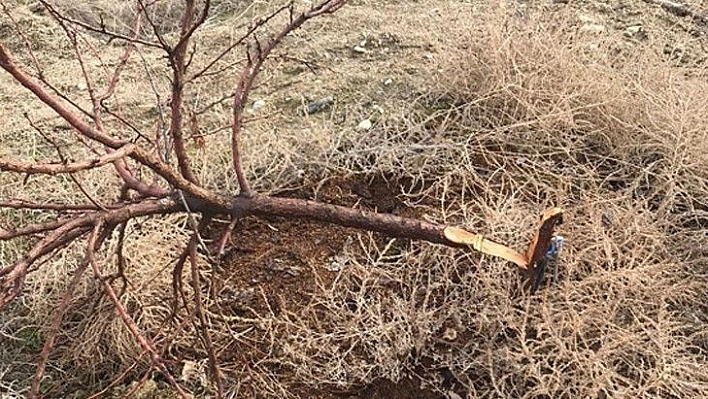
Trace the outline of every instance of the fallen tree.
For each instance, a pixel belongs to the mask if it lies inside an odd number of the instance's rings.
[[[555,209],[544,215],[540,229],[525,255],[456,227],[296,198],[285,198],[258,194],[252,189],[243,167],[240,145],[246,105],[264,63],[285,37],[311,19],[336,12],[347,0],[326,0],[300,11],[291,3],[262,18],[252,21],[242,37],[230,44],[218,57],[206,62],[204,68],[192,72],[190,47],[194,35],[207,19],[212,7],[209,0],[202,2],[186,0],[180,18],[179,35],[172,39],[161,33],[149,10],[153,3],[138,0],[130,34],[113,31],[102,23],[95,25],[73,18],[45,1],[40,2],[71,43],[90,97],[91,108],[86,110],[50,84],[37,63],[34,75],[11,54],[6,43],[0,42],[0,67],[73,128],[73,134],[95,148],[101,148],[92,159],[75,160],[65,157],[57,146],[60,161],[50,163],[30,163],[0,158],[0,171],[22,175],[48,175],[65,174],[72,177],[79,172],[111,165],[123,184],[112,204],[101,203],[87,194],[85,204],[36,203],[11,199],[0,201],[0,206],[21,211],[32,209],[58,211],[60,216],[51,222],[19,226],[1,226],[0,240],[33,238],[31,249],[13,263],[0,269],[0,309],[22,294],[25,277],[44,260],[78,240],[86,240],[85,261],[75,272],[52,320],[52,332],[46,338],[31,389],[31,397],[39,396],[42,376],[58,330],[77,281],[89,268],[115,306],[118,313],[151,361],[183,398],[187,395],[165,365],[159,354],[141,332],[119,299],[113,284],[116,277],[105,273],[97,254],[107,239],[124,228],[132,218],[188,212],[194,232],[173,271],[175,308],[185,296],[182,287],[182,269],[188,261],[192,268],[192,285],[200,287],[199,275],[196,271],[196,254],[205,230],[215,216],[228,216],[232,222],[219,241],[216,253],[222,253],[237,220],[246,216],[306,219],[455,247],[470,248],[507,259],[533,276],[536,265],[546,254],[554,227],[559,222],[562,211]],[[209,189],[199,182],[186,147],[188,121],[184,111],[185,88],[200,77],[215,72],[220,59],[242,45],[247,48],[240,74],[232,93],[230,150],[233,170],[239,186],[238,192],[225,194]],[[169,118],[153,135],[138,131],[122,116],[120,104],[114,97],[125,67],[138,45],[163,50],[171,71]],[[124,52],[115,66],[103,65],[107,78],[103,88],[85,67],[86,50],[98,52],[83,36],[89,34],[124,43]],[[224,390],[207,328],[197,329],[209,355],[210,375],[221,398]],[[285,14],[287,22],[265,40],[260,37],[262,27]],[[200,289],[194,289],[194,319],[203,326],[206,322],[201,309]],[[31,44],[17,23],[17,39],[24,42],[28,53],[32,55]],[[153,35],[145,38],[145,24]],[[12,14],[4,7],[5,14],[11,18]],[[41,129],[30,123],[40,135]]]

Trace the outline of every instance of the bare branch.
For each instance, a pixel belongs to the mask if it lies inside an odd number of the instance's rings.
[[[88,265],[88,262],[83,262],[77,269],[68,285],[60,303],[57,308],[52,319],[48,335],[42,348],[38,362],[37,369],[31,383],[30,396],[34,398],[39,397],[40,385],[49,356],[53,347],[61,323],[72,298],[74,290]]]
[[[15,230],[0,229],[0,241],[4,241],[20,237],[33,235],[44,232],[57,229],[67,223],[67,220],[62,220],[45,223],[31,224]],[[38,209],[36,208],[28,207],[24,209]],[[0,275],[2,275],[2,269],[0,269]]]
[[[67,212],[68,211],[82,211],[97,210],[102,209],[92,204],[79,204],[79,205],[59,203],[37,203],[20,199],[16,200],[12,200],[0,201],[0,208],[24,209],[31,210],[47,210]],[[121,206],[110,205],[106,208],[116,208]]]
[[[347,0],[327,0],[317,5],[296,17],[291,17],[290,23],[283,27],[280,32],[273,37],[263,46],[256,39],[256,50],[253,55],[249,52],[248,62],[241,75],[234,91],[235,95],[232,110],[232,138],[231,142],[233,167],[240,187],[240,195],[250,198],[253,194],[243,169],[240,145],[240,138],[243,122],[243,111],[254,82],[261,70],[263,64],[274,48],[291,32],[302,26],[307,20],[326,13],[334,12],[345,4]]]
[[[64,247],[77,238],[88,232],[87,228],[67,228],[71,221],[57,228],[49,235],[42,240],[21,259],[14,264],[0,270],[0,310],[7,303],[15,298],[20,294],[29,266],[43,256],[50,253],[56,249]]]
[[[156,45],[165,51],[165,52],[170,53],[172,50],[171,46],[168,44],[160,32],[157,25],[150,16],[146,6],[142,0],[136,0],[137,5],[140,11],[145,14],[146,20],[152,29],[154,35],[157,39],[160,45]]]
[[[70,303],[73,293],[89,263],[88,260],[84,260],[74,273],[74,275],[68,285],[60,303],[57,308],[52,319],[50,329],[42,349],[38,363],[37,369],[31,383],[30,394],[30,398],[38,398],[43,374],[57,334],[61,323]],[[102,230],[96,239],[95,247],[100,247],[105,240],[112,234],[112,227],[109,227]]]
[[[28,53],[37,72],[37,74],[41,76],[43,72],[40,64],[32,48],[31,44],[24,31],[20,27],[18,23],[13,16],[8,10],[6,6],[4,1],[0,1],[0,5],[2,8],[3,12],[10,20],[13,24],[17,33],[22,39],[24,45]]]
[[[139,36],[135,36],[133,35],[129,36],[108,30],[105,26],[96,27],[85,22],[68,17],[58,11],[50,4],[44,0],[40,0],[40,2],[54,18],[65,23],[78,26],[91,32],[107,36],[109,43],[114,40],[122,40],[132,44],[140,44],[149,47],[164,49],[162,44],[139,39]]]
[[[97,158],[68,163],[24,163],[0,158],[0,170],[20,173],[53,175],[65,173],[72,173],[97,168],[113,162],[126,156],[134,151],[136,145],[128,144],[114,151]]]
[[[11,229],[0,229],[0,241],[23,237],[32,242],[29,250],[13,263],[0,269],[0,309],[21,294],[26,276],[73,242],[87,235],[86,262],[73,276],[57,307],[32,385],[31,395],[38,396],[40,383],[63,316],[83,271],[89,264],[102,288],[96,303],[107,296],[145,355],[150,355],[150,368],[142,377],[145,382],[152,370],[159,370],[183,398],[187,395],[177,382],[162,357],[173,337],[159,332],[152,341],[147,339],[120,299],[128,286],[123,255],[128,220],[138,217],[186,212],[193,234],[173,268],[173,313],[165,318],[165,325],[179,324],[178,330],[191,323],[208,357],[209,374],[220,398],[224,395],[218,351],[210,334],[208,311],[202,297],[202,278],[197,260],[197,249],[205,245],[201,237],[215,215],[229,215],[232,221],[216,245],[220,255],[240,217],[251,216],[262,218],[278,217],[327,223],[403,238],[421,240],[457,248],[474,248],[484,253],[509,259],[523,269],[533,260],[547,253],[546,242],[552,233],[552,226],[540,231],[527,255],[522,255],[510,248],[452,226],[301,199],[264,196],[253,192],[245,175],[240,144],[246,104],[266,61],[289,34],[311,19],[338,10],[347,0],[325,0],[298,15],[292,3],[253,23],[242,36],[189,78],[186,71],[196,50],[189,54],[192,37],[209,15],[210,2],[206,0],[201,14],[195,0],[185,0],[179,39],[172,48],[161,35],[159,25],[150,17],[148,1],[136,0],[139,11],[134,17],[132,36],[113,35],[102,25],[98,28],[79,24],[49,8],[68,36],[86,82],[93,110],[79,112],[67,105],[70,100],[61,93],[52,94],[43,83],[18,66],[0,41],[0,67],[73,127],[79,140],[98,155],[94,158],[77,161],[67,159],[49,137],[36,129],[57,148],[61,163],[25,163],[0,158],[0,170],[28,174],[67,174],[74,180],[77,173],[111,163],[124,182],[115,201],[107,206],[44,204],[19,200],[0,202],[10,208],[22,210],[41,209],[61,212],[58,220]],[[239,184],[239,195],[224,195],[201,186],[190,164],[182,125],[189,126],[194,136],[202,135],[196,117],[200,111],[192,111],[193,118],[185,123],[185,86],[194,80],[212,73],[226,71],[220,63],[229,52],[250,38],[251,43],[232,95],[206,103],[205,110],[232,96],[231,133],[232,164]],[[146,44],[139,39],[140,23],[143,17],[152,28],[158,43],[147,42],[167,52],[171,69],[170,96],[170,122],[168,128],[161,112],[155,122],[155,140],[131,142],[124,130],[129,125],[121,113],[118,85],[137,44]],[[102,58],[103,54],[87,36],[77,36],[76,29],[102,33],[129,43],[112,70]],[[115,251],[117,271],[106,275],[100,264],[100,247],[116,227],[120,227]],[[108,82],[102,92],[96,89],[86,51],[100,62]],[[272,37],[261,35],[259,29],[278,15],[288,20]],[[182,285],[183,268],[188,260],[190,264],[193,297],[189,298]],[[146,73],[160,110],[162,106],[159,89],[143,59]],[[110,113],[116,118],[118,126],[114,132],[103,116]],[[142,180],[139,171],[153,172],[155,181],[149,184]],[[309,62],[284,56],[282,60],[302,62],[312,69]],[[177,161],[176,169],[169,162],[173,150]],[[107,99],[115,99],[117,105],[109,107]]]
[[[196,12],[194,0],[185,0],[186,5],[181,24],[181,33],[179,42],[169,53],[170,64],[173,72],[172,80],[171,107],[171,116],[169,129],[169,133],[172,140],[180,171],[185,178],[191,182],[197,182],[196,176],[191,169],[189,157],[188,157],[182,130],[183,112],[182,110],[185,82],[185,75],[187,67],[186,56],[186,52],[192,36],[196,30],[205,20],[210,4],[208,0],[205,4],[205,9],[200,19],[193,23],[193,20]]]
[[[170,153],[169,148],[169,140],[165,132],[165,126],[166,124],[163,115],[164,112],[161,97],[156,84],[155,80],[146,60],[142,52],[139,51],[138,53],[152,92],[155,98],[155,105],[157,109],[157,119],[154,144],[159,157],[164,162],[169,162],[169,157]]]
[[[29,55],[36,70],[38,79],[57,95],[69,103],[75,108],[87,116],[91,116],[91,113],[65,95],[53,85],[45,79],[43,70],[33,50],[29,40],[22,29],[20,29],[19,25],[7,8],[4,2],[0,0],[0,5],[3,9],[3,13],[12,21],[16,31],[23,41]]]
[[[209,76],[209,70],[224,57],[232,51],[238,46],[242,44],[256,31],[278,15],[283,11],[289,9],[291,5],[284,5],[267,16],[256,20],[250,25],[248,29],[243,35],[228,46],[218,55],[214,58],[202,69],[191,76],[187,81],[192,81],[204,76]],[[222,68],[221,70],[226,70]]]
[[[29,118],[29,117],[25,112],[24,116],[28,121],[30,125],[37,133],[55,149],[60,159],[62,164],[68,164],[69,162],[68,158],[64,154],[62,149],[60,145],[47,134]],[[106,209],[97,200],[93,198],[84,187],[78,180],[74,174],[68,174],[69,177],[74,183],[85,197],[94,205],[101,209]],[[27,174],[26,178],[29,178],[30,174]]]
[[[225,253],[225,249],[231,235],[239,219],[234,217],[231,221],[227,227],[222,233],[217,246],[216,253],[219,258],[223,257]]]
[[[200,241],[199,236],[201,231],[207,226],[211,219],[210,217],[205,217],[191,237],[187,250],[191,268],[192,285],[194,296],[195,313],[199,322],[197,329],[199,337],[202,341],[207,352],[210,373],[216,384],[218,398],[223,398],[224,394],[224,389],[216,355],[209,330],[209,325],[202,309],[201,283],[197,259],[197,247]]]
[[[117,385],[126,378],[128,374],[136,368],[141,360],[144,358],[147,353],[144,349],[140,355],[136,357],[132,364],[124,370],[116,377],[105,387],[100,391],[91,395],[86,399],[95,399],[104,397],[113,387]],[[123,397],[132,397],[127,394]]]
[[[167,199],[160,200],[147,200],[112,210],[89,213],[81,217],[47,224],[34,226],[34,230],[50,231],[46,227],[51,226],[52,232],[35,244],[27,254],[15,263],[0,270],[0,310],[9,301],[15,298],[20,292],[29,267],[40,258],[58,248],[62,248],[75,239],[89,232],[95,224],[102,223],[113,225],[124,222],[134,217],[173,212],[180,209],[175,201]],[[4,240],[18,237],[17,232],[1,233],[0,238]],[[22,235],[27,235],[27,227]]]
[[[175,46],[175,50],[183,46],[185,48],[195,31],[206,21],[210,8],[210,0],[206,0],[201,14],[197,22],[191,23],[195,13],[195,4],[194,0],[185,0],[186,9],[183,15],[181,30],[180,40]]]
[[[89,240],[86,255],[89,262],[93,270],[95,278],[102,283],[105,291],[107,293],[114,305],[118,314],[141,346],[143,350],[151,354],[151,360],[165,376],[168,381],[183,399],[190,398],[187,394],[176,381],[169,370],[165,365],[158,353],[154,349],[141,333],[118,298],[109,282],[104,276],[100,267],[95,257],[95,253],[100,235],[104,227],[103,223],[99,221],[94,227]]]
[[[117,139],[97,130],[85,122],[48,93],[32,78],[16,66],[4,45],[0,41],[0,66],[13,76],[16,80],[31,91],[42,101],[56,112],[82,135],[113,149],[118,149],[128,143],[122,140]],[[137,161],[151,169],[177,188],[187,191],[204,199],[210,198],[215,199],[214,194],[203,188],[191,182],[175,172],[155,155],[136,146],[134,151],[130,156]],[[130,180],[126,182],[143,195],[159,197],[166,195],[167,191],[154,185],[148,187],[144,182]],[[125,179],[127,176],[120,175]]]
[[[95,88],[86,68],[76,37],[76,33],[70,30],[61,20],[56,17],[69,38],[75,51],[76,57],[79,62],[84,80],[87,86],[93,109],[93,120],[98,131],[107,136],[102,116],[102,101],[108,98],[114,91],[121,72],[125,64],[132,53],[133,46],[128,47],[119,60],[119,64],[110,78],[110,82],[104,93],[100,95],[96,95]],[[130,170],[127,163],[122,157],[115,160],[114,165],[118,174],[123,180],[127,186],[134,189],[144,195],[154,195],[158,186],[150,186],[135,177],[134,173]],[[134,34],[135,38],[139,34],[140,20],[139,12],[134,19]],[[86,45],[90,48],[96,57],[100,60],[100,55],[91,43],[86,40]],[[105,62],[101,61],[101,64],[108,73]],[[106,147],[109,153],[113,151],[110,147]]]

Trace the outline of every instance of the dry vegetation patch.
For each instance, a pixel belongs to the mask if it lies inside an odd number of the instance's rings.
[[[703,27],[641,2],[627,3],[630,10],[646,10],[648,38],[638,39],[625,34],[626,15],[597,2],[580,9],[561,4],[518,5],[435,1],[376,4],[363,1],[344,8],[333,17],[319,20],[289,39],[265,70],[252,98],[266,105],[251,114],[243,137],[247,171],[256,189],[460,225],[521,250],[544,207],[558,205],[566,208],[565,249],[541,291],[532,296],[520,290],[518,274],[510,264],[475,253],[311,223],[245,219],[237,225],[227,257],[220,263],[201,252],[202,296],[225,384],[232,397],[560,397],[701,397],[708,394],[708,308],[703,297],[708,288],[708,139],[708,106],[704,36],[693,35]],[[125,233],[125,281],[115,283],[135,321],[163,350],[171,369],[196,396],[205,397],[215,389],[206,381],[206,354],[185,314],[170,320],[171,266],[191,233],[186,216],[132,221]],[[85,396],[101,390],[126,369],[129,377],[109,392],[120,396],[145,373],[145,359],[95,281],[87,276],[75,293],[43,386],[49,397]],[[82,249],[74,248],[53,259],[27,280],[29,293],[0,315],[0,392],[19,397],[26,392],[39,349],[68,274],[78,264]],[[228,82],[206,79],[188,93],[190,112],[196,115],[204,140],[189,144],[199,179],[211,188],[230,193],[236,186],[226,148],[228,110],[216,106],[200,114],[205,105],[227,95],[235,78]],[[23,110],[51,126],[53,118],[0,73],[0,110],[6,117],[0,153],[40,161],[54,153],[21,118]],[[128,66],[122,97],[137,121],[148,127],[159,111],[144,96],[146,70],[157,81],[166,79],[164,63],[146,48],[137,62]],[[78,67],[63,58],[46,18],[19,4],[13,15],[37,25],[32,37],[57,84],[81,92],[71,77]],[[217,2],[224,10],[198,33],[196,51],[210,52],[235,35],[241,20],[274,4]],[[69,202],[78,196],[74,183],[60,176],[22,182],[0,173],[0,196],[34,199],[43,193]],[[112,175],[92,170],[83,177],[92,196],[103,199],[117,183]],[[0,208],[0,223],[19,225],[51,218],[44,212],[18,215]],[[311,116],[302,112],[309,102],[332,95],[332,107]],[[0,262],[7,263],[27,248],[0,242]],[[73,8],[74,17],[95,22],[94,6]],[[664,49],[669,42],[691,50],[688,58]],[[212,245],[223,225],[217,220],[207,244]],[[167,394],[158,375],[152,375],[158,394]],[[372,129],[356,129],[361,119],[372,119]],[[165,30],[174,9],[164,6]],[[670,29],[661,22],[668,18],[682,28]],[[86,148],[66,146],[80,157]],[[601,31],[585,27],[590,24],[607,26]],[[239,62],[238,54],[222,63]]]

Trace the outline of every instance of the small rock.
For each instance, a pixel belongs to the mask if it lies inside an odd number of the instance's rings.
[[[677,16],[682,17],[689,16],[692,12],[683,4],[674,2],[666,0],[658,0],[658,2],[661,6],[663,8],[667,11],[672,13]]]
[[[451,328],[448,328],[444,331],[443,336],[443,337],[445,340],[452,341],[456,340],[457,336],[458,335],[456,330]]]
[[[226,287],[219,294],[225,300],[233,304],[239,305],[243,305],[247,304],[252,301],[255,295],[255,292],[253,288],[237,289]],[[261,281],[253,282],[252,283],[256,284]]]
[[[196,362],[189,360],[185,360],[183,366],[181,376],[181,380],[184,381],[188,381],[192,379],[194,375],[198,373],[198,366]]]
[[[580,32],[585,33],[597,34],[601,33],[605,31],[605,29],[604,25],[596,24],[585,24],[580,28]]]
[[[87,89],[87,85],[85,81],[82,80],[78,82],[77,85],[76,84],[78,90],[83,91]]]
[[[462,397],[453,391],[451,390],[447,392],[447,399],[462,399]]]
[[[370,130],[373,125],[372,121],[369,119],[364,119],[357,125],[356,130],[359,131],[366,131]]]
[[[302,271],[303,270],[299,267],[295,266],[289,266],[284,269],[285,273],[293,277],[297,277],[301,275]]]
[[[579,22],[583,23],[584,24],[592,24],[597,23],[597,19],[593,16],[584,14],[578,14],[577,18]]]
[[[37,2],[30,5],[29,10],[33,13],[41,15],[45,15],[47,12],[47,10],[41,2]]]
[[[196,384],[200,386],[206,386],[207,380],[206,374],[203,366],[195,361],[185,360],[180,378],[184,382]]]
[[[625,37],[643,40],[647,38],[647,34],[642,25],[637,25],[635,26],[631,26],[625,29],[624,33]]]
[[[156,396],[160,393],[160,389],[157,383],[152,379],[148,379],[144,384],[138,387],[136,391],[134,391],[132,396],[138,398],[147,398]],[[130,384],[130,388],[134,388],[137,384],[137,382]]]
[[[346,258],[343,256],[334,256],[330,258],[329,262],[325,264],[325,268],[330,271],[333,272],[337,272],[345,268],[347,264]]]
[[[673,47],[667,44],[664,48],[663,51],[664,54],[669,55],[676,57],[680,57],[684,55],[685,49],[679,46],[677,46]]]
[[[595,52],[599,50],[601,48],[599,44],[595,43],[592,43],[586,46],[586,50],[589,52]]]
[[[384,111],[382,107],[378,105],[373,105],[372,108],[380,114],[384,114]]]
[[[355,53],[364,54],[368,52],[368,51],[365,47],[359,46],[355,46],[354,45],[353,50]]]
[[[252,109],[255,113],[256,112],[264,108],[266,104],[267,103],[263,100],[258,100],[252,103]]]
[[[393,82],[392,78],[388,78],[382,83],[386,86],[388,86],[392,84]]]
[[[305,110],[308,115],[311,115],[322,111],[327,109],[334,103],[334,99],[328,96],[315,101],[309,104]]]

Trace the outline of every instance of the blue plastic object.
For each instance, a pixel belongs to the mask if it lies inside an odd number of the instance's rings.
[[[557,259],[564,243],[564,237],[559,235],[551,237],[550,245],[543,259],[540,260],[537,265],[537,274],[533,284],[531,294],[535,293],[542,283],[544,279],[547,266],[550,261]],[[557,266],[556,262],[553,262],[554,269],[553,276],[553,282],[557,281]]]
[[[557,236],[553,236],[550,243],[549,247],[546,253],[545,257],[550,260],[557,258],[562,248],[564,241],[564,237],[559,235]]]

